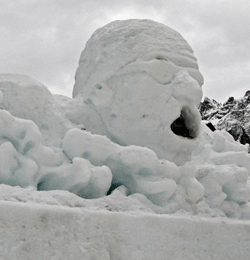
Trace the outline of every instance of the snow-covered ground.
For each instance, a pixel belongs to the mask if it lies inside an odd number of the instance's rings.
[[[250,187],[248,183],[250,167],[248,148],[238,143],[225,131],[212,132],[201,121],[198,108],[202,95],[201,87],[203,80],[191,48],[181,35],[166,26],[147,20],[130,20],[114,22],[96,31],[91,37],[82,53],[76,75],[76,82],[73,93],[74,97],[53,96],[45,86],[27,76],[10,74],[0,75],[0,199],[1,215],[0,256],[4,259],[118,259],[247,259],[250,236]]]
[[[0,202],[0,226],[1,230],[0,241],[0,259],[8,260],[21,259],[29,260],[38,259],[59,259],[110,260],[137,260],[200,259],[212,259],[216,260],[235,259],[245,260],[249,258],[249,241],[250,223],[244,221],[214,218],[210,219],[198,217],[181,215],[177,216],[167,215],[155,215],[148,213],[139,214],[135,211],[127,213],[75,207],[71,208],[58,206],[52,206],[41,204],[5,202]]]

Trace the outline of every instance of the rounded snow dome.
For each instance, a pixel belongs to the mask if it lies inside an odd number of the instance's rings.
[[[79,66],[76,72],[75,79],[75,83],[73,91],[73,98],[79,93],[84,94],[95,84],[106,79],[117,72],[125,66],[137,60],[149,60],[156,59],[168,60],[172,62],[177,66],[185,68],[194,79],[198,80],[200,87],[203,83],[203,78],[198,69],[197,61],[190,46],[179,33],[163,24],[150,20],[144,20],[133,19],[112,22],[101,28],[96,30],[86,44],[85,48],[82,52],[79,62]]]
[[[76,74],[76,80],[73,92],[73,96],[83,100],[86,105],[86,119],[83,123],[88,130],[95,134],[107,135],[113,142],[123,146],[135,145],[148,147],[156,152],[158,158],[170,160],[180,165],[190,160],[191,153],[197,146],[201,120],[198,108],[202,95],[201,85],[203,84],[203,79],[198,67],[196,59],[190,46],[179,33],[164,25],[150,20],[127,20],[113,22],[97,30],[88,41],[81,55],[79,65]]]

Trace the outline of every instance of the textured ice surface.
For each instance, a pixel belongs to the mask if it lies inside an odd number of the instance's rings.
[[[250,189],[247,183],[249,177],[250,163],[247,147],[235,142],[227,132],[211,132],[205,125],[201,125],[197,106],[201,97],[201,77],[191,48],[179,34],[169,28],[150,21],[129,20],[129,21],[111,23],[93,34],[81,56],[79,67],[76,74],[75,98],[52,95],[46,87],[26,76],[10,74],[0,76],[0,180],[1,200],[31,202],[64,205],[108,208],[117,211],[130,211],[138,206],[137,211],[160,213],[186,212],[194,214],[250,219]],[[46,198],[40,199],[45,194],[50,194]],[[5,185],[18,186],[22,188],[9,187]]]

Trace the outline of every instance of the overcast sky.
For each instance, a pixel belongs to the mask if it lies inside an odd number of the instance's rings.
[[[250,0],[244,0],[0,0],[0,73],[21,73],[29,75],[47,86],[52,93],[61,94],[71,96],[74,82],[74,77],[81,51],[83,50],[86,42],[95,30],[114,20],[119,20],[135,18],[144,19],[151,19],[162,23],[178,31],[191,45],[198,60],[199,67],[205,79],[203,89],[204,95],[224,103],[229,96],[242,97],[250,87],[250,14]]]

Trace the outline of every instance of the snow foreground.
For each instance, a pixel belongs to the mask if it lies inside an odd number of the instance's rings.
[[[234,259],[245,260],[249,258],[249,232],[250,224],[245,221],[214,218],[210,219],[182,216],[160,215],[154,215],[146,213],[139,215],[126,213],[87,209],[76,207],[72,208],[35,204],[23,204],[0,202],[0,227],[1,231],[0,240],[0,259],[10,260],[31,259],[69,259],[76,260],[80,259],[89,260],[148,260],[183,259],[190,260],[201,259],[205,260],[210,259]]]
[[[212,132],[201,122],[198,107],[202,94],[201,87],[203,80],[191,48],[179,34],[166,26],[147,20],[130,20],[114,22],[96,31],[88,42],[81,56],[72,98],[53,96],[45,86],[27,76],[10,74],[0,75],[0,173],[0,199],[9,202],[48,204],[75,207],[84,207],[122,212],[133,211],[154,214],[184,213],[212,217],[226,217],[242,219],[250,219],[250,188],[248,182],[250,163],[247,147],[238,143],[225,131]]]

